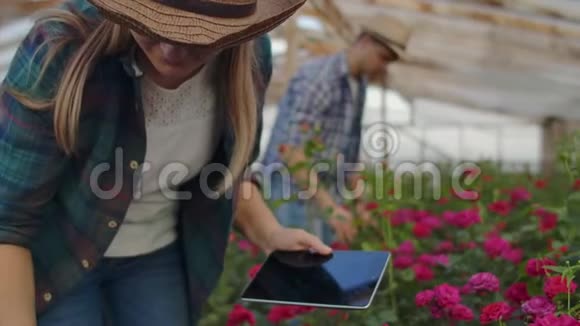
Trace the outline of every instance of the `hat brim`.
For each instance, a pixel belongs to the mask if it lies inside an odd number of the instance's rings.
[[[255,13],[250,16],[242,18],[226,18],[212,17],[181,10],[167,6],[151,0],[88,0],[100,9],[103,15],[116,22],[149,36],[173,43],[195,45],[203,47],[222,48],[236,45],[257,37],[272,30],[281,24],[291,16],[304,4],[306,0],[272,0],[258,1]]]

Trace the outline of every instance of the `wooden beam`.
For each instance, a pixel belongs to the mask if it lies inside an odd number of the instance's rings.
[[[491,73],[487,75],[460,73],[411,65],[395,64],[390,67],[389,73],[390,79],[389,84],[390,88],[397,90],[408,96],[430,98],[463,105],[470,107],[527,118],[542,119],[548,116],[562,117],[572,120],[580,120],[580,110],[576,109],[580,101],[580,95],[576,87],[564,86],[540,79],[532,75],[511,75],[498,77]]]
[[[518,12],[499,7],[495,7],[469,2],[463,2],[448,0],[360,0],[355,3],[351,0],[336,0],[337,4],[343,11],[352,15],[352,11],[344,9],[346,5],[351,5],[353,4],[366,7],[367,13],[381,7],[393,10],[397,9],[409,12],[421,13],[433,16],[439,16],[446,19],[453,18],[459,18],[482,23],[536,32],[556,36],[580,38],[580,25],[576,23],[571,22],[530,13]]]

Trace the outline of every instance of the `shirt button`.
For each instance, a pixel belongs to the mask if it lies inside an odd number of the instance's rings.
[[[108,227],[112,229],[114,229],[118,227],[118,223],[115,221],[109,221],[108,223]]]
[[[82,266],[86,269],[88,269],[90,266],[90,264],[88,260],[84,259],[81,262]]]
[[[46,292],[43,294],[43,298],[45,302],[50,302],[52,299],[52,294],[50,292]]]
[[[130,161],[129,165],[131,169],[135,170],[139,167],[139,163],[137,161],[133,160],[131,161]]]

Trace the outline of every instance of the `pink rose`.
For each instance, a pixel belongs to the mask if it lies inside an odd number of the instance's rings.
[[[435,252],[440,253],[449,253],[453,251],[454,249],[454,245],[452,241],[447,240],[438,244],[436,249]]]
[[[418,262],[425,265],[430,266],[434,266],[438,265],[447,266],[449,263],[449,257],[446,255],[435,255],[423,254],[418,258]]]
[[[415,303],[417,307],[423,307],[429,305],[432,301],[434,297],[434,291],[432,290],[425,290],[416,294],[415,301]]]
[[[457,304],[461,302],[461,299],[459,291],[457,288],[446,283],[434,287],[434,299],[438,306],[443,307],[449,307]]]
[[[574,293],[577,288],[577,284],[572,281],[568,287],[567,281],[564,277],[560,276],[555,276],[547,279],[544,284],[544,292],[549,299],[553,299],[555,297],[560,294]]]
[[[503,302],[495,302],[484,307],[481,312],[480,317],[480,321],[482,325],[493,323],[500,321],[505,321],[509,320],[513,311],[511,307],[507,303]]]
[[[255,278],[256,274],[258,273],[262,266],[262,264],[255,264],[248,272],[249,276],[251,279]]]
[[[532,197],[531,194],[526,188],[522,187],[520,187],[513,189],[510,193],[511,205],[516,205],[522,202],[526,202],[531,200]]]
[[[256,320],[254,314],[250,311],[241,305],[237,303],[230,312],[228,318],[227,322],[227,326],[235,326],[246,325],[248,324],[252,326],[256,324]]]
[[[472,275],[468,282],[467,286],[471,292],[479,293],[482,292],[495,292],[499,291],[499,280],[494,274],[485,272],[483,273],[479,273]]]
[[[511,285],[505,292],[504,296],[507,300],[516,304],[521,304],[526,301],[530,299],[530,296],[528,292],[526,283],[520,282]]]
[[[415,248],[413,242],[409,240],[406,240],[400,244],[398,248],[394,250],[395,253],[401,255],[406,255],[413,256],[415,252]]]
[[[529,259],[526,265],[526,271],[529,276],[534,277],[541,276],[545,276],[547,272],[548,271],[544,268],[547,266],[556,266],[557,264],[552,260],[548,258],[543,258],[539,259]]]
[[[500,256],[507,250],[511,249],[511,244],[506,240],[498,236],[489,236],[484,242],[483,246],[485,253],[491,258],[495,258]]]
[[[508,216],[512,209],[510,203],[506,201],[496,201],[488,206],[489,211],[501,216]]]
[[[530,315],[535,318],[539,318],[548,315],[552,314],[556,311],[556,307],[547,297],[536,296],[522,304],[522,310],[525,314]]]
[[[518,248],[510,248],[502,253],[501,257],[506,260],[512,263],[517,265],[518,264],[522,261],[523,257],[523,250]]]
[[[413,266],[413,272],[414,270],[416,280],[421,281],[429,281],[433,279],[434,277],[434,273],[430,267],[422,264],[417,264]]]
[[[580,322],[576,320],[572,317],[568,315],[562,315],[558,317],[552,315],[548,315],[541,318],[535,320],[530,326],[579,326]]]
[[[399,269],[406,269],[412,266],[414,262],[414,260],[412,257],[408,256],[398,256],[393,260],[393,264],[394,268]]]
[[[430,237],[432,233],[432,228],[428,225],[424,223],[420,222],[419,222],[414,225],[414,226],[412,231],[415,237],[421,239]]]
[[[465,306],[460,304],[457,304],[448,309],[448,314],[450,319],[457,321],[469,321],[473,320],[474,316],[474,315],[471,309]]]

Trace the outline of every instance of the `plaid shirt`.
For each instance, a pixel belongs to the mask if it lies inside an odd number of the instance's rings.
[[[34,111],[25,107],[5,91],[0,92],[0,243],[21,246],[31,249],[35,278],[37,314],[41,313],[62,297],[98,264],[109,244],[115,236],[133,196],[133,177],[140,163],[144,160],[146,148],[146,134],[136,71],[129,63],[129,55],[118,57],[106,57],[99,61],[85,88],[82,113],[80,119],[78,153],[73,157],[65,156],[56,144],[53,128],[53,115],[51,111]],[[203,304],[217,283],[222,271],[225,251],[232,225],[235,194],[214,199],[204,195],[198,176],[180,186],[178,190],[190,192],[192,198],[180,200],[178,213],[179,239],[185,258],[192,317],[194,321],[198,321]],[[46,52],[46,47],[38,47],[48,38],[66,31],[59,24],[45,23],[34,28],[20,45],[2,87],[17,90],[37,99],[47,99],[53,96],[65,64],[75,49],[74,45],[60,51],[49,66],[42,79],[38,81],[42,59]],[[220,144],[212,162],[227,166],[232,153],[234,139],[229,127],[224,129]],[[260,37],[258,43],[261,56],[261,73],[267,84],[271,75],[271,51],[268,37]],[[67,3],[87,17],[100,20],[99,12],[84,0]],[[96,195],[91,183],[99,184],[100,189],[113,190],[109,199]],[[254,160],[259,152],[259,136],[262,126],[260,119],[257,130],[258,140],[255,145]],[[220,181],[220,173],[212,173],[209,178],[210,186]],[[266,88],[259,88],[259,118]],[[91,172],[105,169],[96,181]]]
[[[302,66],[290,82],[288,89],[279,106],[275,124],[272,129],[272,135],[262,161],[267,173],[271,173],[280,162],[279,149],[281,145],[302,146],[314,136],[313,130],[320,128],[320,137],[326,149],[314,157],[314,161],[333,159],[342,154],[345,163],[357,163],[358,159],[361,135],[363,109],[365,104],[366,86],[367,82],[363,80],[357,83],[359,96],[354,100],[349,82],[350,75],[348,68],[346,54],[342,52],[331,56],[316,59]],[[322,178],[330,182],[334,181],[333,174],[320,173]]]

